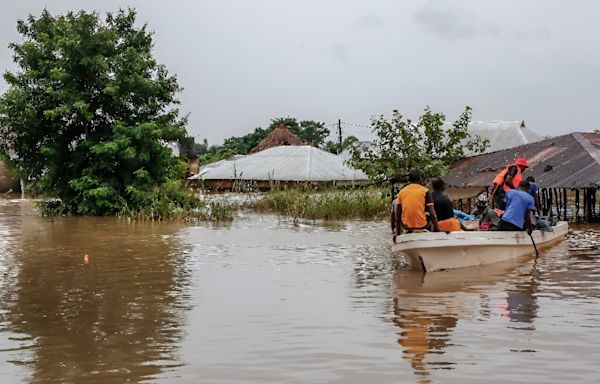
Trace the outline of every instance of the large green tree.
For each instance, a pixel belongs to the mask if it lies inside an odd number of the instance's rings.
[[[149,198],[156,198],[157,189],[169,182],[178,168],[177,161],[164,144],[182,139],[185,135],[185,118],[180,117],[175,95],[181,89],[173,75],[154,59],[152,36],[146,25],[136,26],[136,12],[130,9],[101,17],[96,13],[81,12],[55,16],[44,10],[39,17],[32,16],[17,22],[17,29],[23,37],[23,42],[10,44],[18,70],[3,75],[10,88],[0,99],[0,135],[4,151],[11,148],[17,156],[12,160],[20,177],[30,181],[45,194],[59,197],[72,213],[99,215],[120,213],[124,208],[136,210],[149,203]]]
[[[426,177],[441,176],[446,174],[452,163],[464,156],[466,150],[475,153],[483,152],[489,143],[478,136],[472,137],[467,130],[471,117],[471,108],[467,106],[464,111],[450,127],[444,127],[445,117],[444,113],[433,113],[429,107],[425,108],[423,115],[416,121],[406,118],[396,110],[393,111],[391,120],[387,120],[383,115],[373,119],[371,125],[376,138],[373,143],[353,147],[352,157],[349,163],[362,170],[374,181],[402,181],[411,169],[420,169]]]

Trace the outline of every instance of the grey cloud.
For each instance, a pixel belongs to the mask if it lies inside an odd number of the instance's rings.
[[[322,52],[340,62],[347,62],[351,61],[351,56],[349,51],[345,45],[341,43],[336,43],[328,48],[323,50]]]
[[[495,35],[499,34],[499,28],[494,25],[486,25],[469,12],[444,1],[432,0],[417,10],[415,14],[415,19],[428,30],[446,39],[469,39],[484,34],[490,34]]]
[[[356,21],[355,26],[360,29],[369,30],[374,30],[383,28],[385,25],[385,20],[381,17],[376,15],[370,14],[371,15],[366,15],[360,18]]]

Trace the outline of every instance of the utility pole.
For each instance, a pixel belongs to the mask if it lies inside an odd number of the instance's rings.
[[[341,119],[338,119],[338,142],[339,146],[338,147],[337,154],[339,154],[341,152],[342,148],[342,132],[341,123]]]

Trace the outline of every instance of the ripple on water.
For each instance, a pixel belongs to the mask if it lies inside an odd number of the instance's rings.
[[[24,382],[87,382],[260,383],[467,382],[594,382],[600,357],[596,341],[600,336],[600,276],[598,235],[589,232],[571,234],[568,241],[541,254],[539,259],[424,275],[403,269],[405,262],[389,253],[387,222],[349,221],[330,226],[315,224],[297,224],[271,216],[248,215],[241,220],[225,225],[210,224],[194,226],[128,224],[102,218],[62,218],[47,220],[25,214],[21,203],[0,203],[0,267],[9,274],[1,275],[0,328],[0,375]],[[83,262],[82,253],[90,253],[89,263]]]

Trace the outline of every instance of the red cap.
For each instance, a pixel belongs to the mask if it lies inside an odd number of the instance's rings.
[[[524,158],[517,158],[515,164],[518,165],[526,167],[528,167],[528,163],[526,159]]]

